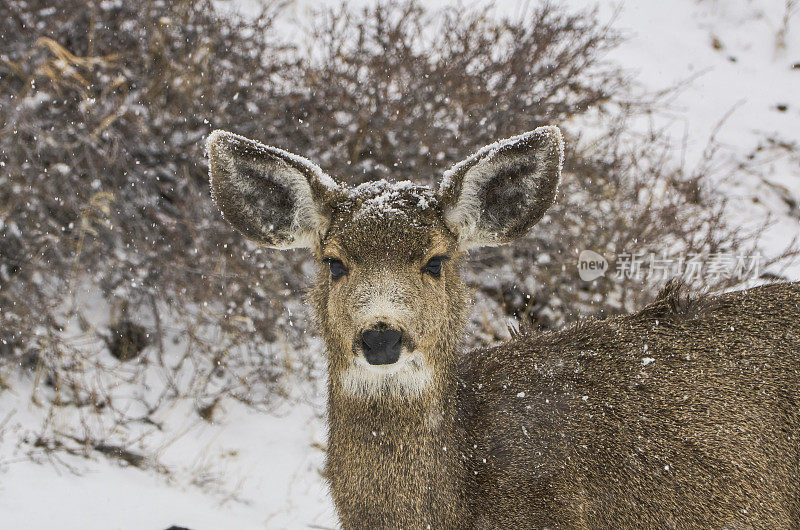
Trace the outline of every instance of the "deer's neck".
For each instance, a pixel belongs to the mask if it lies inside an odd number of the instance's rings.
[[[329,390],[329,442],[327,472],[338,511],[345,528],[435,528],[452,527],[456,521],[463,520],[463,467],[461,459],[463,440],[455,420],[455,387],[419,399],[389,400],[350,396],[335,384],[331,384]]]

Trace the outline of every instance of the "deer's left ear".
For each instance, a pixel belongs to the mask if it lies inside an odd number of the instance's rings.
[[[470,157],[454,166],[444,174],[438,193],[446,225],[456,234],[463,249],[504,244],[522,236],[541,218],[554,201],[563,162],[564,151],[562,135],[557,127],[547,126],[486,146]]]

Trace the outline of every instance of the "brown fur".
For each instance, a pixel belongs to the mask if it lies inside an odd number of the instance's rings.
[[[462,369],[459,401],[464,437],[478,447],[467,451],[469,502],[473,526],[499,528],[797,528],[800,521],[800,390],[800,283],[774,285],[718,296],[691,300],[674,290],[637,314],[601,321],[590,320],[553,334],[531,335],[470,356]]]
[[[453,472],[465,474],[460,458],[461,434],[452,428],[457,387],[454,383],[458,369],[458,345],[466,318],[467,300],[465,288],[457,272],[461,259],[458,255],[455,237],[447,231],[436,209],[427,212],[399,199],[394,203],[403,206],[407,215],[397,218],[364,218],[359,221],[352,220],[360,201],[341,203],[334,213],[332,226],[317,252],[320,257],[335,255],[351,267],[350,278],[340,284],[333,284],[327,271],[321,270],[310,297],[329,351],[329,434],[326,472],[343,525],[347,528],[412,528],[446,528],[467,517],[462,476],[454,481]],[[387,395],[367,399],[348,395],[343,391],[339,377],[353,353],[353,341],[359,328],[351,317],[367,293],[373,292],[387,277],[402,284],[402,300],[394,300],[399,305],[408,304],[418,327],[412,331],[421,350],[427,353],[436,375],[431,389],[419,399],[412,400],[395,398]],[[441,280],[423,277],[419,269],[432,254],[450,254],[456,256],[445,262]],[[417,222],[407,223],[409,217]]]
[[[329,352],[329,436],[326,475],[344,528],[795,528],[800,520],[800,324],[800,284],[777,284],[719,296],[689,297],[678,284],[670,283],[654,303],[636,314],[605,320],[589,320],[553,334],[524,334],[497,348],[463,352],[459,345],[468,312],[467,293],[459,274],[466,247],[503,242],[524,233],[551,202],[558,179],[560,136],[549,130],[497,150],[486,149],[452,170],[442,192],[407,185],[371,184],[356,189],[314,192],[328,197],[311,209],[325,218],[289,223],[295,203],[310,201],[306,185],[293,185],[283,166],[258,161],[287,200],[258,202],[271,208],[267,217],[285,222],[255,224],[235,211],[249,186],[227,186],[225,173],[217,174],[216,197],[226,216],[244,224],[237,228],[277,247],[308,239],[317,258],[341,260],[348,273],[335,281],[323,265],[309,296]],[[420,355],[419,364],[431,370],[431,377],[370,379],[372,366],[358,372],[360,332],[380,322],[403,330],[403,351]],[[420,270],[435,255],[448,255],[438,279]],[[248,176],[236,172],[237,156],[214,144],[233,171],[234,181]],[[504,204],[520,193],[529,195],[522,210]],[[321,173],[314,165],[301,172],[310,179]],[[461,189],[474,190],[467,202]]]

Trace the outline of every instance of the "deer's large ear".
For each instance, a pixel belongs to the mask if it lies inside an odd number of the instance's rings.
[[[212,197],[228,222],[249,239],[268,246],[283,249],[314,246],[317,239],[328,227],[328,205],[339,189],[339,185],[317,166],[304,158],[273,147],[269,147],[235,134],[218,130],[211,133],[206,143],[210,164],[211,187]]]
[[[445,173],[438,192],[446,225],[458,236],[462,248],[466,249],[480,246],[504,244],[524,235],[544,214],[553,202],[559,181],[564,152],[562,135],[557,127],[547,126],[486,146],[470,157],[454,166]]]

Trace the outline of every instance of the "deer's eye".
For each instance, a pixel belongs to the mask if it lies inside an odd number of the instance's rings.
[[[441,273],[442,264],[444,260],[448,259],[447,256],[433,256],[422,268],[422,272],[430,275],[437,278],[440,277]]]
[[[327,264],[330,270],[332,280],[335,281],[347,274],[348,270],[345,266],[342,261],[337,259],[331,258],[326,258],[322,261]]]

